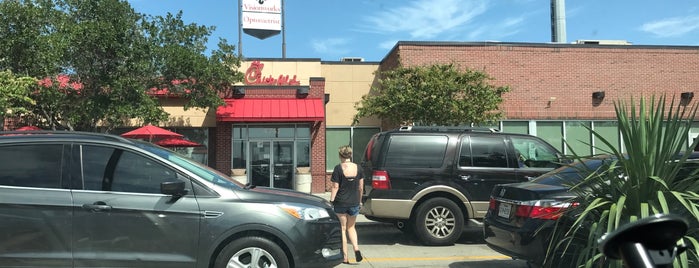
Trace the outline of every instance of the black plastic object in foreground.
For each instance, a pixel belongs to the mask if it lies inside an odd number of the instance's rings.
[[[688,227],[688,223],[680,216],[660,214],[638,220],[634,222],[626,224],[614,231],[604,235],[599,241],[599,248],[605,256],[614,259],[622,259],[627,267],[636,268],[662,267],[672,264],[675,257],[686,248],[677,246],[677,241],[686,234]]]

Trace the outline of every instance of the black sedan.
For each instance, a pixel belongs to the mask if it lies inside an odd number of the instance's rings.
[[[569,190],[571,185],[575,185],[604,164],[611,162],[612,157],[597,157],[562,167],[540,176],[533,180],[528,182],[498,185],[493,188],[488,211],[484,219],[484,236],[487,245],[494,250],[517,259],[525,260],[534,265],[542,264],[547,252],[550,241],[550,235],[563,210],[580,205],[574,201],[576,196],[574,192]],[[699,154],[695,152],[689,157],[688,164],[682,172],[689,172],[699,167]]]

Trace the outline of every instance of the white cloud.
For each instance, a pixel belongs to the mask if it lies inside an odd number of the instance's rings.
[[[686,17],[675,17],[662,20],[655,21],[643,24],[640,28],[641,30],[652,34],[658,37],[677,37],[699,29],[699,16],[690,16]]]
[[[521,17],[507,18],[496,24],[488,24],[482,25],[471,31],[467,36],[469,40],[499,40],[512,35],[516,34],[520,31],[521,27],[525,20],[525,16],[519,16]]]
[[[365,24],[363,31],[378,33],[408,33],[412,39],[430,39],[446,32],[458,29],[471,21],[476,17],[486,12],[489,1],[483,0],[418,0],[410,2],[407,6],[397,6],[391,10],[379,12],[364,18]]]
[[[348,53],[350,50],[346,47],[350,41],[345,38],[329,38],[324,40],[312,40],[311,45],[316,52],[324,54],[339,55]]]

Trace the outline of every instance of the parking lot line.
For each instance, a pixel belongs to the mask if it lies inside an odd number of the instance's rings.
[[[501,255],[493,255],[491,256],[461,256],[439,257],[408,257],[386,258],[365,258],[366,261],[373,262],[383,262],[406,261],[442,261],[455,260],[455,261],[459,260],[463,261],[464,260],[509,260],[513,258]]]

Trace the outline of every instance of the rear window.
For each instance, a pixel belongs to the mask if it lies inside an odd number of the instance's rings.
[[[372,158],[373,154],[372,153],[375,149],[376,143],[377,137],[378,139],[378,134],[377,134],[373,136],[372,137],[366,147],[364,155],[364,159],[365,163],[367,161],[374,163],[376,159],[374,159]]]
[[[34,145],[20,145],[0,147],[0,185],[13,186],[43,188],[61,188],[62,161],[63,145],[59,144],[38,144]]]
[[[448,140],[448,136],[424,135],[397,135],[391,137],[389,146],[386,154],[385,163],[385,167],[417,168],[436,168],[442,166],[445,156]]]
[[[610,159],[601,160],[599,159],[590,159],[582,162],[576,162],[572,164],[564,166],[544,174],[533,180],[532,182],[542,184],[557,186],[571,186],[579,183],[602,165],[605,161],[610,163]]]

